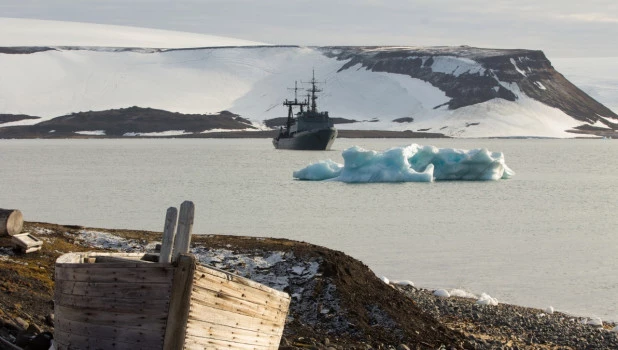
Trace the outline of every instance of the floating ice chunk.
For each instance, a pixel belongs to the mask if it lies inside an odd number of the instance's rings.
[[[327,160],[318,162],[310,165],[300,170],[293,173],[293,177],[304,180],[322,180],[334,178],[338,176],[341,172],[343,166],[329,159]]]
[[[412,144],[407,146],[391,148],[381,152],[364,149],[358,146],[354,146],[343,151],[344,166],[329,160],[315,163],[293,173],[294,178],[302,180],[331,180],[352,183],[397,182],[430,182],[436,180],[492,180],[507,179],[513,176],[514,172],[505,164],[504,155],[499,152],[491,152],[486,149],[463,150],[446,148],[442,149],[431,146],[424,146],[416,144]]]
[[[598,317],[594,317],[590,319],[586,322],[587,325],[598,326],[603,326],[603,324],[602,320]]]
[[[554,312],[554,308],[551,306],[550,306],[545,309],[545,313],[549,314],[553,314]]]
[[[388,278],[384,276],[383,276],[380,278],[384,283],[389,284],[390,284],[390,282]]]
[[[444,289],[437,289],[439,290],[435,290],[433,294],[434,296],[447,298],[450,297],[450,293]]]
[[[412,281],[406,280],[396,280],[398,281],[393,281],[392,283],[397,285],[404,286],[414,286],[414,283]]]
[[[496,306],[499,304],[497,299],[492,297],[485,293],[482,293],[478,300],[477,299],[476,304],[481,305],[487,305]]]

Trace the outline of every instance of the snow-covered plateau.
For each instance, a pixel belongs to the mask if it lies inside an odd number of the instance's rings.
[[[189,114],[211,114],[226,110],[249,120],[259,129],[264,129],[264,121],[287,116],[282,100],[294,96],[289,89],[310,79],[313,70],[323,91],[318,100],[318,108],[329,111],[330,117],[355,121],[335,125],[340,130],[382,130],[438,133],[454,137],[574,137],[587,132],[612,136],[618,128],[618,115],[575,86],[556,71],[541,51],[482,49],[467,47],[309,47],[267,45],[240,40],[194,34],[132,28],[112,26],[0,18],[0,30],[14,34],[0,38],[0,63],[4,70],[0,83],[0,115],[27,115],[41,118],[3,122],[2,127],[34,124],[60,116],[78,112],[99,111],[137,106]],[[104,128],[89,129],[86,125],[78,130],[81,136],[94,132],[105,135]],[[595,96],[613,99],[598,91]],[[138,134],[142,130],[128,130]]]

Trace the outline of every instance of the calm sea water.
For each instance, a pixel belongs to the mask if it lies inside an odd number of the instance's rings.
[[[190,199],[197,205],[194,233],[282,237],[309,242],[342,251],[363,261],[379,276],[412,280],[418,286],[429,288],[461,288],[477,294],[485,292],[503,302],[543,308],[551,305],[560,311],[618,321],[618,211],[616,191],[618,183],[618,142],[614,140],[508,140],[474,139],[398,140],[338,139],[330,152],[276,151],[266,139],[253,140],[165,139],[161,140],[0,140],[0,207],[21,209],[26,220],[109,228],[162,230],[166,208]],[[330,159],[342,163],[341,150],[354,145],[379,150],[413,143],[468,149],[483,147],[505,153],[506,163],[517,173],[513,179],[494,182],[456,182],[377,184],[356,184],[305,182],[292,180],[292,172],[318,160]]]

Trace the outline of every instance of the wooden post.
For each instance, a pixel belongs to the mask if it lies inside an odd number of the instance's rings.
[[[178,213],[177,209],[175,207],[171,207],[167,209],[167,210],[164,228],[161,249],[159,258],[159,262],[164,263],[171,263],[172,250],[174,245],[175,232]]]
[[[167,321],[163,349],[170,350],[183,349],[184,347],[192,291],[193,285],[194,275],[196,268],[196,260],[193,255],[183,254],[177,258],[177,265],[174,274]]]
[[[0,235],[7,235],[13,236],[17,234],[21,233],[23,226],[23,217],[22,213],[18,210],[8,209],[0,209]]]
[[[188,253],[191,239],[191,234],[194,218],[194,210],[195,210],[193,202],[189,201],[184,201],[180,207],[180,213],[178,223],[176,236],[175,237],[172,261],[176,261],[179,255]]]

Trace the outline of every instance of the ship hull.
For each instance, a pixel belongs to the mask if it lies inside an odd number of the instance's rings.
[[[273,144],[276,149],[303,150],[329,150],[337,136],[337,130],[333,127],[326,129],[304,131],[296,133],[291,136],[283,136],[273,139]]]

